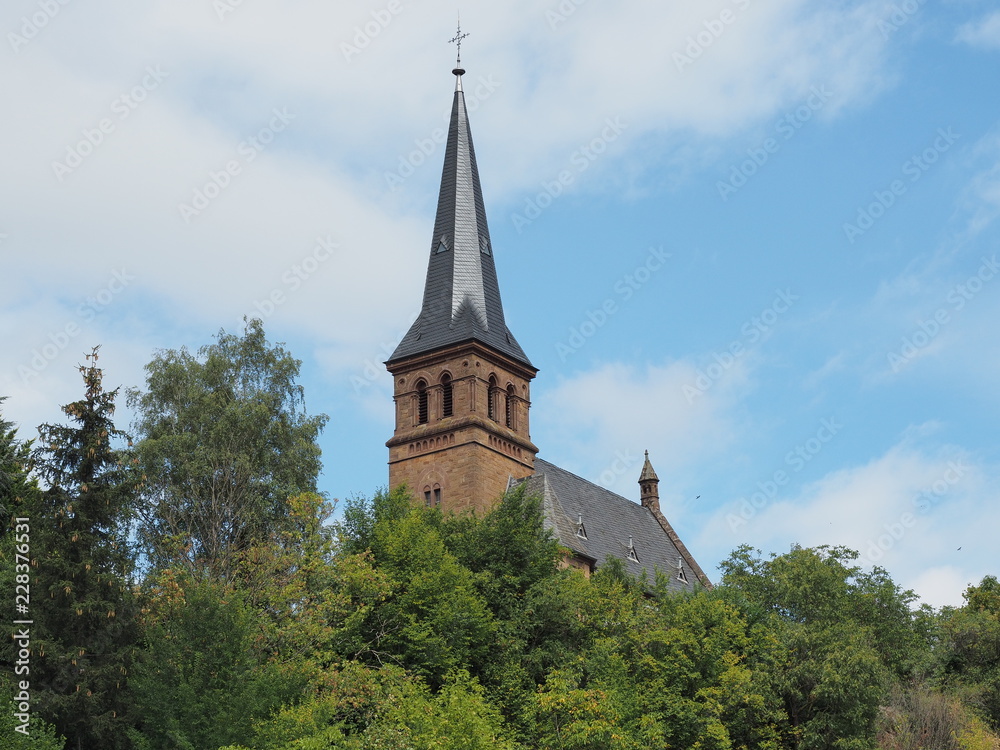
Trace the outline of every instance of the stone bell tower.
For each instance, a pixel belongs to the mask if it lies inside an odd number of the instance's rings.
[[[457,66],[455,90],[434,229],[430,244],[423,302],[419,316],[385,364],[394,381],[395,431],[388,443],[390,488],[405,484],[419,502],[457,512],[474,510],[483,515],[506,490],[510,478],[520,479],[533,474],[536,450],[529,433],[530,383],[537,372],[505,324],[489,232],[462,85],[463,68]]]

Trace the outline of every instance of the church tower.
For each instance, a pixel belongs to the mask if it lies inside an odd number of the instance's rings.
[[[479,177],[462,86],[463,68],[455,67],[456,84],[422,306],[419,316],[385,364],[394,381],[395,431],[389,442],[389,488],[405,484],[419,501],[451,511],[476,511],[482,515],[505,492],[510,479],[523,479],[533,474],[537,448],[529,438],[530,383],[537,372],[505,324]]]

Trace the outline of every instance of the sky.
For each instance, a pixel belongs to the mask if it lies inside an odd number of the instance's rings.
[[[991,2],[742,0],[698,1],[517,0],[462,7],[464,84],[507,322],[539,373],[532,386],[531,435],[542,457],[636,501],[644,449],[657,469],[663,510],[709,575],[739,544],[781,554],[792,546],[847,545],[933,606],[960,605],[964,588],[998,571],[1000,316],[1000,13]],[[393,430],[391,381],[382,364],[419,311],[454,83],[456,4],[436,0],[339,3],[261,0],[7,0],[0,10],[0,96],[8,103],[0,123],[0,274],[0,394],[23,439],[83,393],[77,365],[99,343],[106,386],[140,387],[154,351],[208,345],[220,329],[239,333],[244,315],[261,317],[268,335],[299,358],[308,411],[328,414],[320,486],[332,499],[371,494],[387,482],[387,441]],[[132,418],[123,402],[116,418],[125,428]]]

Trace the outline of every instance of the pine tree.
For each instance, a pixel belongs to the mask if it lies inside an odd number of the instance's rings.
[[[68,740],[68,748],[126,748],[124,728],[128,718],[126,687],[137,638],[135,607],[130,585],[133,563],[128,541],[128,523],[135,495],[126,464],[127,453],[112,447],[112,442],[127,438],[113,423],[117,391],[104,391],[96,346],[80,369],[86,388],[84,399],[62,407],[71,425],[41,424],[35,458],[37,471],[45,488],[31,510],[33,578],[31,612],[34,623],[32,682],[39,710]]]

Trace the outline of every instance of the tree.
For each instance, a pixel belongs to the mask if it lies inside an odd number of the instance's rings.
[[[561,554],[559,544],[545,527],[540,498],[526,494],[524,486],[520,485],[505,495],[482,520],[470,515],[453,516],[446,519],[441,529],[445,544],[461,563],[475,573],[477,587],[498,619],[511,621],[521,608],[527,592],[539,581],[555,574]]]
[[[2,406],[7,397],[0,397],[0,512],[6,517],[14,512],[28,494],[37,493],[37,485],[30,476],[31,468],[31,441],[23,442],[18,439],[16,427],[2,417]]]
[[[390,589],[364,626],[370,648],[367,656],[379,664],[385,662],[401,664],[424,679],[436,690],[450,671],[462,668],[475,672],[481,669],[494,641],[495,620],[475,586],[475,576],[446,548],[441,529],[442,517],[439,511],[414,505],[403,487],[389,493],[378,493],[371,502],[362,499],[350,501],[340,531],[344,552],[350,554],[369,553],[376,570],[385,577]]]
[[[517,747],[507,739],[501,716],[487,701],[481,687],[462,669],[451,673],[435,695],[422,682],[398,667],[389,666],[374,670],[353,662],[346,662],[328,673],[327,683],[300,705],[286,708],[270,720],[259,725],[254,740],[247,744],[255,750],[304,750],[334,748],[345,750],[403,750],[421,748],[439,748],[443,750],[513,750]],[[243,747],[229,747],[221,750],[247,750]]]
[[[250,319],[241,337],[220,330],[215,343],[201,348],[195,357],[187,349],[159,351],[146,368],[146,391],[130,390],[128,403],[136,409],[137,454],[145,478],[143,515],[140,533],[153,568],[166,568],[180,561],[187,569],[222,579],[232,576],[241,552],[266,537],[277,519],[286,514],[286,499],[303,492],[314,492],[321,467],[317,438],[328,418],[324,415],[310,416],[305,411],[303,389],[296,382],[301,362],[290,355],[281,344],[269,345],[260,320]]]
[[[19,519],[27,518],[29,531],[32,511],[37,508],[40,490],[32,473],[32,441],[19,441],[14,425],[0,416],[0,510],[6,522],[0,537],[0,590],[21,593],[17,586],[27,586],[30,594],[31,564],[17,559],[18,536]],[[53,727],[32,711],[28,719],[28,726],[24,727],[23,719],[14,717],[17,710],[16,703],[0,712],[0,750],[63,750],[65,739],[56,735]],[[21,693],[19,685],[26,675],[16,672],[15,640],[8,638],[0,641],[0,657],[4,670],[0,678],[0,694],[15,697]],[[0,409],[6,399],[0,396]],[[18,732],[18,726],[28,733]]]
[[[138,729],[129,733],[138,750],[212,750],[226,744],[246,741],[252,736],[252,720],[266,717],[304,688],[303,682],[281,672],[262,655],[257,643],[261,630],[261,613],[248,606],[245,595],[224,582],[196,578],[185,572],[167,571],[159,575],[144,598],[144,625],[146,644],[137,663],[133,683],[139,711]]]
[[[788,553],[765,560],[747,546],[738,549],[722,565],[722,584],[753,620],[765,625],[781,648],[768,672],[770,692],[780,701],[787,718],[785,741],[798,748],[871,749],[880,702],[886,697],[893,672],[901,676],[914,661],[905,651],[923,646],[909,604],[913,598],[912,592],[900,590],[880,568],[868,574],[853,564],[859,554],[842,547],[794,548]]]
[[[945,685],[960,695],[963,700],[985,716],[994,729],[1000,729],[1000,585],[995,577],[988,575],[976,586],[969,586],[963,594],[967,604],[956,610],[947,610],[942,613],[941,624],[942,643],[939,649],[942,675]]]
[[[39,710],[75,748],[125,748],[124,730],[129,718],[127,682],[137,640],[134,599],[129,584],[134,566],[127,532],[135,501],[135,488],[129,477],[126,452],[111,445],[128,437],[112,422],[118,390],[104,391],[102,370],[97,367],[98,347],[79,368],[85,383],[85,398],[62,407],[71,425],[41,425],[34,458],[39,475],[47,487],[24,512],[30,517],[33,578],[31,605],[35,654],[32,666],[32,685]]]

